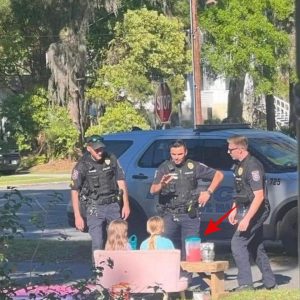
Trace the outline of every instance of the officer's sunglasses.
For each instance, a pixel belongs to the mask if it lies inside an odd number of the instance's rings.
[[[95,136],[87,138],[86,142],[89,143],[99,142],[103,142],[103,138],[100,136]]]
[[[234,148],[232,148],[230,149],[229,147],[227,152],[231,154],[233,151],[239,149],[238,147]]]

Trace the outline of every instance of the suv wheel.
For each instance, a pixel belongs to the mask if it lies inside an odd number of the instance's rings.
[[[298,207],[294,207],[286,213],[280,225],[280,237],[282,241],[282,243],[285,249],[288,254],[293,256],[297,256],[297,248],[298,230],[297,232],[298,226]]]

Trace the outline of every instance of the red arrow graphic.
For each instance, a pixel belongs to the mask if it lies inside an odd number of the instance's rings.
[[[236,206],[235,206],[232,208],[221,217],[215,222],[211,219],[210,220],[208,225],[204,233],[205,236],[221,230],[222,229],[218,227],[228,216],[235,208],[236,210]]]

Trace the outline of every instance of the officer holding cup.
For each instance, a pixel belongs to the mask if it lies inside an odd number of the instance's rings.
[[[209,199],[223,179],[223,173],[207,166],[199,162],[187,159],[188,150],[185,144],[182,140],[176,140],[169,145],[171,159],[164,162],[157,169],[150,192],[159,194],[159,199],[158,212],[163,217],[165,225],[164,235],[173,241],[176,249],[181,249],[182,260],[186,260],[185,243],[185,239],[189,236],[194,236],[199,234],[200,226],[200,220],[198,212],[198,206],[205,206]],[[207,190],[199,193],[197,190],[199,179],[212,180]]]
[[[86,139],[87,143],[86,148],[86,153],[82,156],[73,169],[71,177],[71,195],[75,221],[75,225],[78,230],[83,231],[85,227],[84,217],[86,217],[86,224],[92,240],[92,250],[104,249],[104,239],[103,235],[109,222],[113,220],[122,218],[126,220],[130,213],[128,193],[123,170],[115,156],[105,151],[105,145],[102,137],[94,135]]]

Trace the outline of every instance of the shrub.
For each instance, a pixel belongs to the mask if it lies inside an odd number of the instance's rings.
[[[99,118],[99,125],[91,126],[86,132],[86,137],[95,134],[106,134],[115,132],[119,132],[130,131],[134,126],[138,127],[142,129],[151,129],[145,118],[141,116],[137,110],[128,102],[119,102],[116,106],[107,108],[104,116]]]
[[[46,155],[29,155],[31,156],[23,157],[22,158],[20,168],[24,170],[28,169],[34,166],[39,164],[43,164],[47,162],[47,158]]]
[[[71,120],[68,113],[67,109],[63,107],[55,107],[50,109],[49,108],[48,117],[49,123],[47,128],[44,130],[46,147],[46,153],[48,158],[65,158],[66,156],[71,157],[74,155],[74,151],[75,147],[78,137],[78,133]]]
[[[16,140],[16,142],[20,151],[30,151],[37,146],[37,142],[36,138],[38,135],[39,131],[47,125],[48,104],[48,100],[46,91],[42,89],[38,89],[33,92],[22,95],[15,95],[4,99],[1,108],[1,117],[7,118],[6,128]]]

